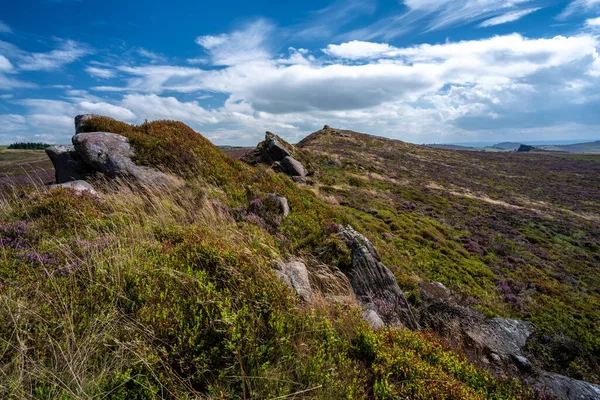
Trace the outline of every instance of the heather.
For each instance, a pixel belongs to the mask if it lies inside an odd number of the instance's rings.
[[[432,333],[392,329],[374,330],[361,320],[360,310],[354,303],[330,302],[318,297],[312,305],[302,303],[276,276],[272,269],[279,259],[300,257],[316,272],[323,263],[342,266],[349,261],[334,231],[337,224],[350,225],[373,238],[388,261],[402,256],[376,236],[380,219],[371,213],[359,214],[352,207],[327,203],[312,188],[299,186],[290,179],[263,166],[254,168],[230,158],[183,124],[165,121],[133,126],[106,119],[89,120],[87,129],[112,131],[127,136],[136,150],[135,161],[140,165],[156,167],[185,179],[185,184],[169,190],[137,186],[130,181],[95,179],[94,184],[102,194],[98,196],[61,189],[28,188],[4,194],[0,202],[0,281],[1,317],[0,398],[274,398],[285,396],[320,398],[522,398],[528,395],[515,381],[494,379],[491,374],[468,363],[464,356]],[[293,213],[282,219],[268,203],[266,193],[280,193],[287,198]],[[415,280],[396,268],[397,277],[409,289]],[[301,155],[311,162],[309,153]]]
[[[386,264],[395,266],[396,276],[415,305],[420,301],[415,281],[417,277],[442,282],[463,299],[463,304],[472,306],[489,315],[532,321],[538,329],[528,343],[527,356],[543,368],[598,383],[600,376],[600,256],[599,204],[600,194],[600,163],[588,157],[550,155],[541,153],[483,153],[440,150],[347,131],[325,129],[313,134],[300,143],[300,147],[314,158],[319,184],[315,189],[324,201],[342,205],[354,221],[360,221],[371,239],[383,252]]]

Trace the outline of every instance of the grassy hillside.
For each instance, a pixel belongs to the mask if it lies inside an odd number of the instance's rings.
[[[313,280],[317,271],[326,280],[325,264],[342,266],[349,260],[332,228],[335,224],[350,224],[363,233],[380,224],[376,216],[356,218],[354,208],[328,203],[309,188],[300,188],[285,176],[259,165],[256,169],[230,158],[182,123],[163,121],[134,126],[100,118],[88,121],[86,129],[110,131],[127,136],[136,149],[136,162],[174,173],[187,181],[184,187],[167,191],[136,187],[126,182],[93,182],[104,193],[96,198],[60,189],[51,191],[35,188],[0,199],[0,347],[0,398],[107,398],[124,399],[179,398],[441,398],[522,398],[528,395],[512,381],[496,381],[487,372],[477,369],[431,334],[397,330],[371,330],[361,319],[359,309],[351,303],[331,303],[319,298],[312,307],[301,303],[276,276],[272,269],[279,259],[296,257],[306,260]],[[293,213],[284,220],[269,209],[257,207],[270,191],[286,195]],[[390,261],[398,256],[389,244],[380,247]]]
[[[342,204],[353,219],[365,227],[369,237],[383,251],[386,264],[395,266],[395,272],[404,289],[411,291],[414,304],[419,301],[413,281],[417,277],[440,281],[463,296],[464,304],[473,305],[488,314],[533,321],[538,329],[530,344],[528,356],[547,369],[596,382],[600,380],[600,206],[600,162],[557,157],[543,153],[481,153],[440,150],[347,131],[327,129],[313,134],[298,144],[311,157],[320,184],[314,190],[321,198],[333,204]]]
[[[0,148],[0,177],[5,176],[23,174],[44,170],[53,169],[52,163],[50,161],[43,150],[11,150],[4,148]]]

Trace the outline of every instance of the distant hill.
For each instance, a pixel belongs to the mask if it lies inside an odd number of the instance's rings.
[[[472,151],[480,151],[483,149],[482,148],[463,146],[459,145],[447,144],[426,144],[423,146],[426,146],[432,148],[451,150]]]
[[[565,145],[547,145],[535,146],[543,150],[556,151],[560,151],[576,153],[600,153],[600,140],[592,142],[580,143]]]
[[[517,150],[521,144],[522,143],[514,142],[501,142],[503,143],[498,143],[488,147],[511,151]]]

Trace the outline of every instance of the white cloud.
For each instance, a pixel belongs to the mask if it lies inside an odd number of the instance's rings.
[[[126,108],[110,104],[103,102],[95,102],[83,101],[78,104],[79,109],[86,113],[90,113],[110,116],[116,119],[123,120],[133,120],[137,117],[133,112]]]
[[[0,72],[9,72],[13,70],[13,66],[9,60],[5,57],[2,55],[0,55]]]
[[[12,30],[9,25],[8,25],[2,21],[0,21],[0,33],[12,33]]]
[[[156,95],[139,95],[131,94],[124,97],[121,103],[122,106],[134,111],[142,119],[147,119],[151,120],[162,119],[183,120],[200,124],[215,124],[219,121],[214,112],[210,112],[199,106],[197,102],[181,102],[177,99],[173,97],[160,97]]]
[[[91,53],[90,49],[86,46],[77,42],[71,40],[59,41],[60,44],[57,49],[44,53],[33,53],[21,54],[19,62],[19,67],[21,70],[32,71],[36,71],[40,70],[49,71],[58,69],[77,60],[82,57]]]
[[[588,12],[595,9],[600,7],[600,0],[573,0],[559,15],[557,18],[560,19],[566,19],[574,15],[583,13]]]
[[[19,115],[9,114],[0,115],[0,133],[10,132],[14,132],[23,131],[26,126],[26,120],[23,116]]]
[[[587,27],[592,28],[600,28],[600,17],[596,17],[598,18],[587,19],[585,23]]]
[[[479,25],[479,27],[490,27],[512,22],[516,21],[528,15],[540,10],[540,8],[531,8],[523,10],[510,12],[490,19],[486,20]]]
[[[264,20],[259,20],[248,25],[242,30],[235,31],[229,34],[211,35],[198,37],[195,42],[204,48],[204,50],[210,57],[213,65],[229,66],[269,57],[269,53],[266,48],[268,39],[274,28],[271,24]]]
[[[94,67],[90,66],[86,68],[86,72],[90,75],[98,78],[105,79],[114,78],[116,75],[115,71],[109,69]]]
[[[360,41],[354,40],[354,41],[343,43],[339,45],[329,45],[322,51],[326,54],[335,57],[344,58],[352,60],[357,59],[379,57],[387,53],[390,53],[394,48],[387,44]]]

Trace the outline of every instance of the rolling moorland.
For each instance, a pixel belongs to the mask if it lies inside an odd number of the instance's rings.
[[[173,176],[171,186],[155,187],[99,176],[89,179],[101,195],[79,194],[70,190],[15,186],[14,179],[24,169],[44,184],[52,164],[35,151],[0,151],[0,171],[7,180],[0,203],[0,297],[2,301],[0,389],[1,397],[36,398],[378,398],[544,398],[543,388],[531,387],[519,371],[496,368],[484,356],[470,352],[467,343],[451,340],[457,332],[432,322],[458,307],[476,310],[486,316],[531,321],[536,327],[522,351],[536,368],[599,384],[600,380],[600,157],[538,153],[481,153],[440,150],[327,127],[308,136],[293,148],[294,155],[310,172],[307,179],[295,181],[264,164],[251,166],[228,156],[182,123],[160,121],[134,126],[103,118],[92,118],[84,126],[86,132],[107,131],[124,135],[135,149],[135,164],[159,169]],[[372,329],[363,319],[355,297],[341,282],[353,259],[338,235],[340,225],[351,226],[371,240],[402,290],[422,330]],[[310,304],[302,301],[277,279],[274,269],[280,260],[301,260],[306,264],[315,295]],[[445,314],[430,312],[423,282],[441,282],[451,293],[452,305],[435,303]],[[292,212],[284,218],[267,205],[266,193],[278,193],[286,197]]]
[[[548,151],[559,153],[595,153],[600,154],[600,141],[595,141],[593,142],[588,142],[564,145],[560,145],[556,144],[552,145],[548,144],[536,145],[534,146],[537,150]],[[503,142],[491,146],[481,147],[473,147],[457,145],[439,144],[430,144],[426,146],[442,149],[470,151],[491,152],[505,152],[516,151],[522,143],[516,142]]]

